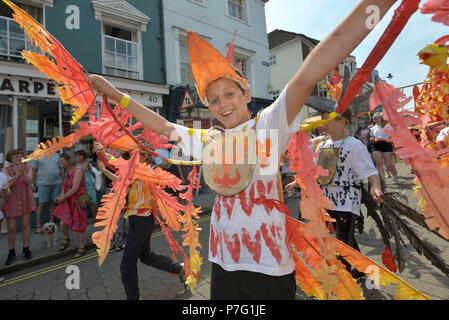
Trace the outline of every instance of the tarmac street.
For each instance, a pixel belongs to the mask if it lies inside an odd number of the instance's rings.
[[[21,234],[17,235],[16,251],[18,254],[15,262],[10,266],[4,265],[8,248],[6,234],[0,234],[0,278],[5,278],[0,284],[0,300],[123,300],[125,296],[120,276],[120,264],[123,252],[110,252],[102,266],[98,266],[97,256],[90,239],[93,229],[91,221],[85,234],[89,249],[81,258],[73,259],[76,248],[76,235],[72,234],[71,247],[61,254],[57,249],[63,234],[58,234],[58,245],[47,250],[44,237],[33,233],[31,241],[31,249],[34,255],[33,260],[25,261],[21,255]],[[210,263],[207,259],[208,255],[208,245],[210,212],[216,195],[208,190],[202,190],[194,201],[197,206],[202,206],[204,210],[198,225],[203,229],[200,233],[200,242],[202,246],[200,253],[204,260],[195,291],[185,290],[177,277],[171,277],[166,273],[138,263],[139,286],[142,300],[208,300],[210,296]],[[425,258],[417,253],[404,236],[406,247],[403,253],[407,259],[405,270],[397,275],[420,291],[435,300],[449,300],[449,278],[436,268]],[[363,235],[356,231],[356,238],[362,252],[369,257],[382,265],[381,256],[384,245],[373,220],[365,214]],[[417,209],[418,200],[413,194],[413,177],[410,173],[410,168],[402,164],[397,166],[400,175],[398,184],[393,184],[392,178],[387,178],[387,192],[398,192],[407,198],[407,204]],[[449,262],[449,242],[442,239],[422,228],[415,228],[421,237],[439,248],[443,259]],[[380,290],[372,289],[362,284],[366,300],[390,300],[394,298],[396,285],[390,285]],[[155,252],[169,256],[172,254],[159,227],[153,232],[152,247]],[[288,197],[287,204],[294,218],[298,216],[298,199]],[[296,300],[311,300],[298,287]],[[181,233],[172,233],[178,242],[182,244]]]

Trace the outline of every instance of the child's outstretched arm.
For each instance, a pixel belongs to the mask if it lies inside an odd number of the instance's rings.
[[[177,137],[171,137],[172,132],[175,133],[174,127],[169,121],[153,111],[137,102],[132,99],[130,99],[127,109],[134,117],[146,127],[156,133],[164,136],[175,141],[177,140]],[[98,94],[104,94],[109,98],[117,102],[121,101],[124,95],[108,81],[102,76],[90,74],[88,80],[93,90],[97,91]]]
[[[379,22],[397,0],[362,0],[342,22],[318,44],[306,59],[303,64],[288,85],[286,94],[287,116],[289,126],[304,104],[318,82],[322,80],[327,74],[344,60],[367,36],[373,28],[369,28],[373,12],[369,9],[374,8],[374,14],[378,13]]]

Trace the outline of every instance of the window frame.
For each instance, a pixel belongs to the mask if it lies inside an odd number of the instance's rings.
[[[101,26],[102,30],[101,34],[102,38],[102,69],[104,74],[111,76],[123,78],[133,80],[143,80],[144,75],[143,68],[142,45],[142,39],[141,30],[138,28],[125,27],[120,24],[111,23],[107,20],[103,20]],[[116,62],[114,67],[110,66],[106,64],[106,52],[107,54],[106,45],[106,37],[114,39],[115,43],[115,48],[117,40],[125,42],[126,44],[130,43],[136,45],[136,71],[126,68],[127,69],[118,68]],[[137,41],[130,41],[116,37],[106,35],[105,28],[106,30],[106,26],[119,28],[123,30],[130,31],[132,35],[132,39],[134,39]],[[117,70],[126,72],[126,76],[117,75]],[[107,67],[115,70],[114,74],[107,73]],[[137,73],[137,77],[130,77],[129,74],[132,73]],[[126,66],[128,66],[128,55],[126,52]],[[117,51],[115,51],[115,60],[117,56]]]
[[[249,10],[247,0],[241,0],[242,2],[241,9],[242,7],[242,15],[243,19],[241,19],[232,15],[230,11],[230,5],[232,4],[235,6],[240,6],[239,4],[235,4],[235,0],[228,0],[225,2],[226,12],[226,16],[242,23],[248,24],[249,26]]]
[[[181,60],[181,47],[180,43],[182,42],[185,43],[186,48],[188,49],[187,34],[183,35],[185,34],[179,32],[177,37],[175,37],[176,45],[176,51],[177,62],[176,66],[177,70],[177,82],[181,84],[186,84],[190,85],[194,87],[195,86],[195,82],[193,76],[190,65],[190,58],[186,65],[190,71],[191,79],[192,79],[192,83],[188,82],[184,82],[185,79],[183,79],[182,70],[182,65],[180,64],[184,64],[186,63]],[[189,57],[188,55],[188,51],[187,52],[187,57]]]
[[[5,38],[6,42],[6,53],[0,52],[1,59],[0,60],[4,61],[8,61],[21,62],[25,63],[20,52],[23,50],[31,51],[37,53],[41,52],[36,46],[31,44],[28,37],[24,31],[20,27],[14,19],[4,16],[0,16],[0,19],[6,20],[6,36],[0,35],[1,38]],[[24,45],[23,49],[16,55],[11,53],[11,39],[18,41],[23,41]],[[11,22],[17,25],[17,27],[21,30],[23,34],[23,38],[15,37],[11,37],[10,24]],[[2,47],[0,50],[4,50]]]
[[[253,58],[256,52],[236,46],[235,47],[235,62],[239,58],[245,59],[246,61],[246,74],[245,76],[248,81],[251,85],[250,88],[250,92],[252,96],[255,94],[255,88],[257,87],[256,80],[257,80],[255,76],[254,75],[255,70]]]

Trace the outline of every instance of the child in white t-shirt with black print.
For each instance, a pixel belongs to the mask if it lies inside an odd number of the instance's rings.
[[[357,250],[360,251],[354,235],[356,221],[360,215],[362,192],[362,185],[364,180],[368,179],[370,186],[370,194],[376,202],[381,202],[382,193],[380,178],[367,149],[361,141],[349,135],[347,127],[352,121],[352,112],[348,109],[343,115],[332,120],[324,126],[329,138],[320,144],[315,152],[319,153],[324,148],[339,148],[338,155],[338,159],[333,177],[329,183],[321,186],[324,195],[332,201],[333,205],[333,210],[329,212],[330,216],[337,221],[333,225],[337,238]],[[342,261],[350,271],[350,266],[343,258]],[[354,269],[354,275],[357,276],[363,275]],[[323,118],[328,119],[327,113]]]

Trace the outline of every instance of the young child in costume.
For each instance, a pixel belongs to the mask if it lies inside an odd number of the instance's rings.
[[[151,238],[154,228],[155,223],[153,214],[154,206],[150,190],[144,187],[140,181],[134,180],[131,185],[128,197],[128,207],[124,217],[129,220],[129,228],[124,251],[120,268],[122,280],[126,294],[128,300],[140,300],[140,295],[138,285],[137,263],[139,259],[145,264],[163,271],[179,275],[181,282],[185,283],[185,273],[182,265],[165,256],[156,254],[151,248]],[[99,160],[98,165],[100,171],[113,181],[116,181],[117,176],[106,169],[103,163]],[[151,163],[151,156],[143,150],[139,151],[140,162],[147,164]],[[109,157],[101,147],[96,150],[106,159],[111,159],[113,164],[113,158]]]
[[[356,221],[360,214],[362,199],[362,184],[365,179],[368,179],[370,186],[370,192],[376,202],[381,201],[382,192],[380,178],[376,169],[364,144],[359,140],[349,135],[347,127],[352,121],[352,114],[349,108],[343,115],[332,120],[323,127],[330,137],[318,145],[316,152],[320,154],[326,150],[336,149],[337,160],[334,168],[330,168],[329,171],[334,176],[329,180],[326,176],[327,183],[323,183],[321,187],[325,196],[331,200],[333,204],[333,210],[329,212],[330,216],[337,221],[333,225],[337,238],[357,250],[360,251],[354,236],[355,226]],[[327,120],[330,116],[327,114],[322,117]],[[350,265],[343,261],[348,269],[350,269]]]
[[[211,218],[209,254],[209,259],[212,263],[211,284],[211,299],[293,299],[296,291],[294,271],[295,266],[286,234],[285,206],[280,200],[278,179],[280,156],[286,151],[291,135],[299,129],[299,112],[318,82],[350,54],[370,32],[366,25],[366,7],[376,5],[382,18],[395,2],[394,0],[363,0],[356,7],[311,53],[275,102],[263,111],[254,119],[250,119],[247,106],[251,99],[248,82],[239,76],[223,56],[195,33],[188,31],[189,52],[192,71],[200,99],[224,126],[228,134],[256,130],[257,161],[245,188],[236,195],[226,196],[221,194],[217,196]],[[208,141],[208,132],[190,129],[172,123],[123,94],[102,77],[97,75],[89,75],[89,82],[93,89],[116,101],[120,101],[119,105],[126,108],[135,118],[153,131],[179,143],[185,154],[201,161],[204,146]],[[223,163],[222,171],[216,172],[212,180],[225,189],[238,183],[235,168]]]

